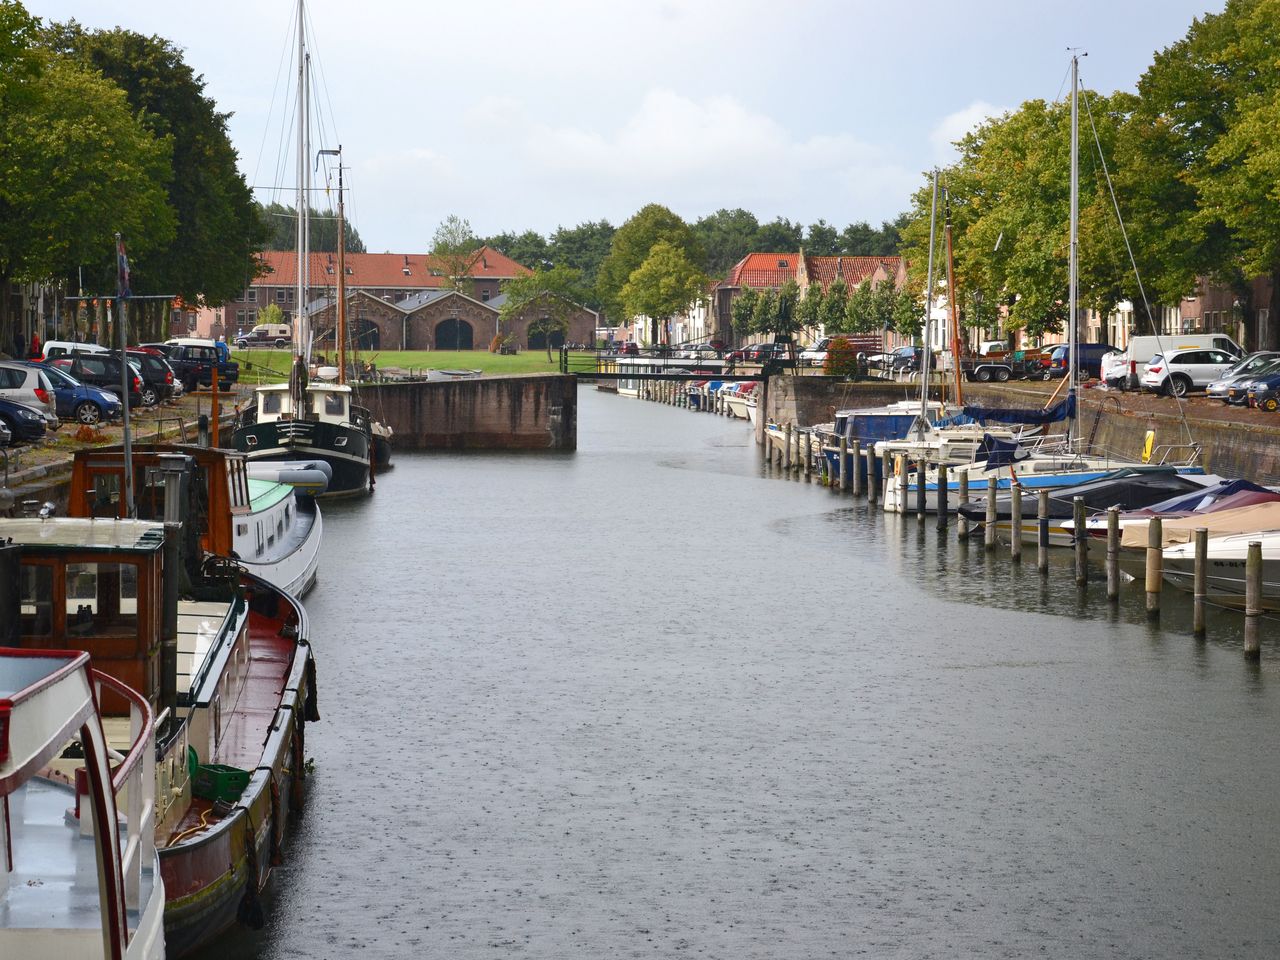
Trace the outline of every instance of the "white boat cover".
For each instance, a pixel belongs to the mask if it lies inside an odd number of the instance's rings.
[[[1162,520],[1162,547],[1192,542],[1196,528],[1207,528],[1210,538],[1261,531],[1280,531],[1280,501],[1257,504],[1221,511]],[[1145,519],[1134,519],[1126,524],[1122,531],[1122,548],[1130,549],[1147,548],[1149,521]]]

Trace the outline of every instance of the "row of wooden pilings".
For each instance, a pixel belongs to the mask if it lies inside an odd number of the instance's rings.
[[[687,384],[682,381],[653,380],[642,382],[639,393],[640,398],[668,405],[693,409],[691,402]],[[702,402],[696,411],[726,416],[730,414],[725,399],[720,393],[702,394]]]
[[[910,462],[905,454],[878,456],[841,436],[835,471],[831,471],[826,456],[814,456],[811,432],[783,425],[781,449],[772,446],[766,437],[763,454],[773,465],[810,483],[814,480],[875,503],[883,495],[887,498],[890,483],[897,482],[898,504],[906,505],[912,467],[917,478],[915,510],[919,524],[926,523],[926,468],[931,465],[922,459]],[[1244,654],[1251,659],[1259,658],[1263,611],[1261,542],[1249,542],[1245,569]],[[1147,617],[1159,621],[1163,580],[1163,542],[1161,517],[1150,518],[1145,563],[1145,597]],[[1208,529],[1194,530],[1193,634],[1202,639],[1206,632],[1208,561],[1207,555]],[[1120,560],[1121,546],[1120,508],[1108,508],[1105,568],[1107,601],[1119,603],[1121,582]],[[1090,579],[1089,555],[1091,538],[1086,528],[1087,511],[1082,497],[1073,498],[1073,542],[1076,586],[1086,589]],[[1049,490],[1036,490],[1037,570],[1043,578],[1049,575]],[[1010,489],[1010,559],[1021,563],[1024,489],[1015,483]],[[985,517],[981,527],[985,550],[996,551],[998,479],[993,475],[986,480]],[[949,496],[938,495],[935,522],[940,531],[949,527]],[[958,504],[972,501],[968,473],[958,473]],[[968,541],[974,533],[967,518],[957,515],[958,539]],[[948,490],[947,465],[939,464],[937,468],[937,491]]]

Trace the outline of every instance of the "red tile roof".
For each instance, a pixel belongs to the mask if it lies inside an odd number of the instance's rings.
[[[891,278],[895,277],[900,258],[896,256],[809,256],[805,258],[810,281],[820,284],[824,291],[835,279],[838,273],[849,287],[853,287],[872,277],[878,267],[883,267],[886,274]]]
[[[798,279],[801,259],[809,281],[819,284],[825,290],[838,273],[851,288],[870,278],[881,266],[891,279],[896,275],[900,258],[896,256],[803,256],[797,253],[750,253],[736,264],[720,286],[729,287],[780,288],[788,279]]]
[[[346,254],[347,286],[354,288],[381,288],[424,289],[439,288],[449,285],[444,270],[429,254],[353,254]],[[496,250],[486,246],[479,249],[469,274],[475,278],[507,279],[531,273],[529,269]],[[293,286],[296,282],[297,254],[289,251],[265,251],[260,256],[269,269],[266,274],[253,280],[253,286]],[[316,287],[334,285],[337,279],[337,255],[330,253],[313,253],[309,255],[311,286]]]
[[[727,278],[727,284],[733,286],[761,288],[779,288],[789,279],[795,279],[800,257],[798,253],[751,253],[738,262],[731,270]]]

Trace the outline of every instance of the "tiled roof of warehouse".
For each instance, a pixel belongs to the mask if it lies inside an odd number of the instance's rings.
[[[795,279],[799,253],[751,253],[738,262],[731,270],[726,280],[727,285],[761,288],[780,287],[789,279]]]
[[[441,288],[449,285],[444,268],[429,254],[365,253],[350,253],[345,256],[347,286],[374,288]],[[505,279],[532,273],[529,269],[491,247],[483,246],[477,252],[468,275],[475,278]],[[288,286],[296,283],[297,255],[291,251],[265,251],[259,255],[268,269],[264,275],[253,280],[253,285]],[[337,258],[335,253],[314,252],[309,256],[312,287],[336,283]]]

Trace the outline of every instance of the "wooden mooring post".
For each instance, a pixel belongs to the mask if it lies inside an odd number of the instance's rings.
[[[792,427],[789,423],[785,425],[783,432],[783,455],[782,466],[785,471],[789,472],[791,467],[792,431]]]
[[[813,465],[812,460],[812,431],[804,431],[801,435],[801,440],[803,444],[803,456],[802,460],[803,468],[803,475],[806,483],[812,482]]]
[[[850,468],[851,476],[852,492],[855,497],[861,497],[866,493],[868,482],[868,466],[859,442],[855,440],[851,446],[848,461]]]
[[[1148,526],[1148,542],[1146,554],[1145,578],[1146,611],[1148,619],[1155,620],[1159,618],[1163,573],[1163,550],[1162,521],[1160,517],[1152,517]]]
[[[1011,484],[1010,492],[1011,530],[1010,554],[1012,562],[1021,562],[1022,546],[1022,490],[1020,485],[1015,482]]]
[[[1255,660],[1260,658],[1260,633],[1262,614],[1262,577],[1263,569],[1261,541],[1251,541],[1248,545],[1245,568],[1245,602],[1244,653],[1247,658]]]
[[[948,484],[947,467],[945,463],[939,461],[936,474],[936,528],[941,531],[945,531],[948,526],[948,519],[949,507],[947,493]]]
[[[850,487],[849,446],[847,437],[841,435],[838,446],[838,462],[839,488],[842,493],[848,491]]]
[[[987,551],[994,551],[996,544],[996,530],[998,478],[993,475],[988,478],[984,531],[984,546]]]
[[[1038,490],[1037,527],[1037,568],[1041,576],[1047,576],[1049,571],[1049,556],[1048,521],[1049,493],[1047,489]]]
[[[867,495],[869,503],[873,505],[877,503],[880,496],[882,479],[879,458],[874,455],[874,448],[869,448],[866,453],[867,458],[866,462],[868,471]],[[855,443],[860,446],[860,441],[855,439]]]
[[[1073,500],[1073,536],[1075,552],[1075,581],[1078,586],[1086,586],[1088,582],[1088,537],[1085,528],[1085,505],[1082,497],[1076,496]]]
[[[922,458],[917,462],[916,477],[916,510],[919,524],[923,525],[926,519],[927,508],[926,471],[926,461]]]
[[[906,514],[906,507],[908,484],[908,467],[906,454],[897,454],[895,458],[895,468],[894,479],[897,491],[897,513]]]
[[[958,505],[963,505],[969,501],[969,474],[967,469],[960,472],[958,483]],[[959,540],[968,541],[970,534],[970,522],[968,518],[958,513],[957,522]],[[940,497],[942,492],[940,487]]]
[[[1193,594],[1193,634],[1198,637],[1204,637],[1206,632],[1207,554],[1208,532],[1207,528],[1197,528],[1194,532],[1194,571]]]
[[[1107,599],[1111,602],[1118,602],[1120,593],[1120,577],[1119,562],[1120,544],[1119,507],[1113,506],[1107,509],[1107,549],[1106,553]]]

